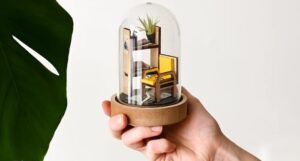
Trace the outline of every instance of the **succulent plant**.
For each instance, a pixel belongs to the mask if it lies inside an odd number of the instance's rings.
[[[139,20],[142,25],[143,26],[138,28],[142,31],[145,31],[147,35],[151,35],[155,33],[156,26],[159,21],[152,18],[147,15],[147,18],[143,19],[139,17]]]

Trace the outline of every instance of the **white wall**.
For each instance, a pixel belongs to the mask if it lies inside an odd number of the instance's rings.
[[[200,98],[210,113],[217,119],[225,133],[238,144],[266,161],[293,161],[300,160],[300,138],[300,123],[300,84],[300,0],[200,0],[154,0],[170,9],[178,19],[181,28],[182,40],[182,83],[193,93]],[[142,0],[111,0],[107,1],[99,0],[59,0],[60,4],[72,15],[75,24],[68,71],[68,92],[69,106],[52,142],[45,161],[118,161],[122,160],[135,161],[146,160],[144,156],[127,148],[111,137],[107,125],[108,118],[103,114],[100,105],[101,101],[108,98],[118,90],[117,58],[118,50],[118,28],[125,13],[132,7],[145,1]]]

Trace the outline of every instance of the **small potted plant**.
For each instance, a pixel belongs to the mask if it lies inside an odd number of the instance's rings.
[[[147,18],[145,19],[141,19],[139,16],[139,20],[142,25],[142,27],[139,27],[141,31],[145,31],[146,33],[147,38],[150,43],[155,43],[155,34],[156,26],[159,21],[157,20],[155,20],[151,18],[147,15]]]

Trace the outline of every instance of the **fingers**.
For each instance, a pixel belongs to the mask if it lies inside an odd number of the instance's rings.
[[[151,159],[149,160],[155,160],[157,155],[158,157],[159,155],[165,153],[169,153],[173,152],[176,148],[176,145],[172,143],[168,140],[164,138],[160,138],[162,139],[152,140],[147,143],[146,152],[147,156]]]
[[[163,128],[162,126],[152,127],[135,127],[130,129],[126,128],[128,127],[128,122],[127,117],[123,114],[118,114],[120,115],[112,116],[109,121],[109,125],[111,132],[114,137],[118,139],[122,139],[125,145],[131,148],[136,150],[143,151],[147,148],[146,152],[150,154],[153,156],[156,154],[169,152],[174,150],[176,146],[167,140],[165,139],[150,140],[147,144],[145,140],[153,139],[153,137],[158,136],[162,133]],[[105,114],[109,116],[111,115],[111,102],[109,101],[105,101],[102,103],[102,107]]]
[[[162,126],[159,126],[155,127],[135,127],[125,132],[121,137],[124,144],[129,147],[133,149],[141,151],[145,145],[145,144],[144,140],[160,135],[162,132]]]
[[[110,118],[109,122],[109,126],[112,134],[115,138],[120,139],[122,134],[122,131],[126,128],[128,123],[127,118],[125,115],[121,114],[119,115],[117,115]],[[102,102],[102,106],[104,113],[108,116],[112,115],[111,114],[111,102],[109,101],[104,101]]]
[[[108,116],[112,115],[111,114],[111,102],[106,100],[107,101],[103,101],[102,104],[102,106],[104,113]]]
[[[112,135],[116,138],[120,139],[122,134],[122,132],[127,126],[127,117],[125,115],[121,114],[119,115],[118,115],[111,117],[109,121],[109,125]],[[111,102],[109,101],[104,101],[102,102],[102,106],[104,113],[108,116],[112,115],[111,114]]]
[[[120,139],[122,134],[123,130],[127,127],[128,123],[127,117],[123,114],[119,114],[119,115],[114,116],[110,118],[109,122],[109,126],[111,130],[112,134],[115,138]]]
[[[201,102],[186,89],[187,88],[182,87],[182,92],[187,98],[189,102],[190,100],[190,103],[199,103]]]

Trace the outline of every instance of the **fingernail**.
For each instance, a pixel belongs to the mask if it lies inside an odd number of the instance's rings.
[[[151,127],[151,130],[154,132],[160,132],[162,130],[162,126],[157,126],[155,127]]]

